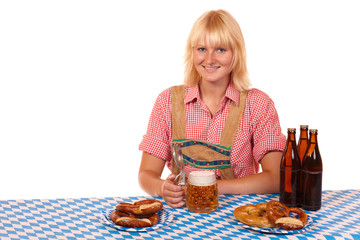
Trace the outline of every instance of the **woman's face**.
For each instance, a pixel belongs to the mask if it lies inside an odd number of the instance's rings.
[[[233,58],[233,50],[221,46],[215,47],[211,46],[205,43],[196,45],[193,49],[193,57],[194,65],[202,80],[213,82],[219,82],[223,81],[230,82],[230,74],[232,70],[231,65]]]

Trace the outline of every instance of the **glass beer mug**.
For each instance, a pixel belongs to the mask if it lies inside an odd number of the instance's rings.
[[[208,213],[216,211],[218,207],[218,192],[215,174],[214,172],[206,171],[194,171],[189,174],[186,192],[186,205],[189,211],[199,213]]]

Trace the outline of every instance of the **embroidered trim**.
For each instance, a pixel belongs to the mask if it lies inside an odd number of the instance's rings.
[[[231,167],[230,160],[217,160],[211,161],[199,160],[195,160],[185,155],[183,155],[183,159],[184,163],[188,164],[197,168],[206,169],[222,169]]]
[[[230,156],[231,152],[231,147],[228,148],[217,144],[212,144],[207,142],[199,141],[188,139],[174,139],[172,144],[177,143],[179,144],[181,148],[196,145],[201,145],[213,150],[217,152],[226,156]]]

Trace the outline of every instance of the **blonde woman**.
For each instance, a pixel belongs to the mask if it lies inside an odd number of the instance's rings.
[[[241,194],[274,193],[279,191],[280,163],[282,153],[287,138],[282,134],[277,112],[273,102],[265,93],[257,89],[251,89],[247,70],[245,44],[241,30],[237,22],[227,11],[218,10],[204,13],[194,24],[187,41],[185,57],[185,74],[184,85],[171,87],[159,94],[152,111],[147,130],[139,147],[143,154],[139,172],[139,183],[144,191],[153,196],[161,196],[169,206],[176,208],[184,205],[185,189],[174,182],[175,175],[171,174],[165,179],[160,179],[165,165],[174,172],[175,166],[171,163],[173,142],[180,142],[187,146],[184,150],[193,149],[186,152],[185,171],[186,175],[195,170],[214,171],[218,179],[218,188],[219,194]],[[211,154],[201,150],[205,146],[211,146]]]

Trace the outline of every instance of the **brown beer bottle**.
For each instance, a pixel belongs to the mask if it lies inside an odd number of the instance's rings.
[[[298,151],[300,161],[300,165],[302,165],[303,159],[307,149],[308,143],[308,125],[300,125],[300,132],[297,149]],[[300,173],[300,183],[299,181],[300,194],[299,199],[298,199],[301,206],[303,193],[302,191],[303,187],[302,186],[302,173]]]
[[[299,156],[297,150],[295,135],[297,130],[294,128],[288,128],[288,135],[286,144],[285,149],[282,156],[280,167],[280,192],[279,201],[289,207],[295,207],[301,205],[300,192],[300,180],[301,168]]]
[[[303,159],[306,151],[307,150],[308,142],[308,125],[300,125],[300,132],[298,144],[297,148],[301,164],[302,164]]]
[[[303,191],[302,200],[302,209],[312,211],[321,209],[322,184],[322,173],[323,169],[322,165],[322,161],[318,145],[317,137],[318,133],[318,129],[310,129],[310,138],[307,150],[303,161],[302,168],[302,193]]]

